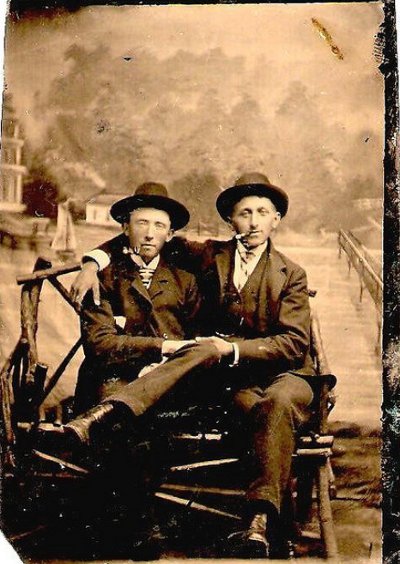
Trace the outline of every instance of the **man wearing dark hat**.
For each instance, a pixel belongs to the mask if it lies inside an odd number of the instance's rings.
[[[81,413],[113,394],[118,394],[120,389],[129,383],[135,416],[143,413],[174,386],[174,377],[161,375],[154,386],[156,375],[148,385],[146,372],[164,361],[183,347],[195,344],[194,340],[187,340],[187,336],[193,336],[194,322],[199,306],[199,296],[195,276],[168,263],[159,255],[165,243],[171,240],[174,230],[183,228],[189,220],[189,213],[183,205],[169,197],[165,187],[157,183],[146,183],[138,187],[134,195],[118,201],[111,208],[111,216],[122,224],[124,244],[114,252],[108,266],[99,274],[100,282],[99,302],[96,306],[89,297],[85,301],[81,325],[85,357],[78,379],[75,397],[75,412]],[[83,423],[79,420],[69,424],[66,430],[75,431],[83,441],[89,438],[82,435]],[[207,347],[207,353],[201,363],[220,359],[215,347]],[[100,404],[95,417],[105,416],[111,411],[109,405]],[[197,365],[199,349],[196,343],[196,360]],[[119,401],[118,408],[123,407]]]
[[[306,277],[304,270],[274,248],[269,237],[288,211],[288,196],[283,190],[271,184],[264,175],[253,173],[241,176],[234,186],[222,192],[217,199],[216,205],[221,217],[230,224],[237,235],[230,241],[207,241],[203,244],[187,242],[181,249],[180,262],[187,261],[187,268],[195,272],[203,298],[202,316],[204,336],[197,339],[199,350],[194,346],[180,349],[172,359],[149,375],[149,380],[163,370],[174,369],[177,380],[187,369],[186,359],[196,365],[196,355],[199,354],[199,362],[208,360],[210,368],[214,363],[204,347],[213,346],[223,360],[218,369],[232,388],[232,400],[243,416],[252,435],[252,448],[257,472],[247,491],[248,507],[246,540],[249,555],[266,556],[272,553],[284,497],[288,486],[296,429],[310,417],[308,407],[312,400],[312,389],[302,376],[314,374],[309,351],[310,315]],[[73,296],[79,300],[89,287],[96,286],[90,271],[99,267],[91,260],[73,286]],[[109,261],[123,241],[117,237],[96,251],[99,263]],[[123,391],[129,394],[129,385]]]

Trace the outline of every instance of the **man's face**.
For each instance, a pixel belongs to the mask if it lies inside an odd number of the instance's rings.
[[[129,222],[124,224],[124,233],[128,236],[131,248],[147,263],[157,256],[166,242],[172,240],[173,232],[169,215],[165,211],[152,208],[139,208],[131,212]]]
[[[273,203],[267,197],[251,196],[247,196],[235,204],[231,215],[230,222],[237,234],[246,234],[242,241],[248,248],[254,248],[264,243],[269,237],[272,232],[279,224],[281,217],[280,213],[276,209]]]

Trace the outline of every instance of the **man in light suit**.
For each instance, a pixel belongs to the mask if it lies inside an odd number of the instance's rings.
[[[184,263],[196,274],[202,295],[203,337],[196,339],[199,347],[213,346],[223,360],[217,370],[232,388],[232,400],[241,413],[252,435],[252,445],[257,474],[247,489],[248,509],[248,528],[246,534],[249,555],[266,556],[273,552],[274,532],[279,526],[279,519],[289,478],[296,431],[309,417],[309,407],[313,397],[311,388],[302,376],[314,374],[309,352],[310,314],[305,271],[273,247],[270,236],[288,210],[288,196],[283,190],[271,184],[263,174],[251,173],[242,176],[233,187],[221,192],[216,203],[218,211],[223,219],[231,225],[237,235],[230,241],[207,241],[203,244],[178,242],[178,248],[168,250],[180,264]],[[177,380],[195,368],[197,353],[199,363],[204,360],[205,349],[190,346],[177,351],[176,356],[148,376],[156,379],[171,371]],[[99,269],[95,261],[89,261],[82,274],[73,286],[73,295],[78,301],[88,288],[96,285],[90,272]],[[123,238],[117,237],[95,252],[97,262],[108,261],[123,243]],[[121,402],[135,411],[135,397],[129,385],[111,398],[109,406]],[[90,427],[91,423],[83,418],[81,428]]]

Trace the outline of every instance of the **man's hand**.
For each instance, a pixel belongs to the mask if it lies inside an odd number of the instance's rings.
[[[221,356],[227,356],[234,353],[233,344],[219,337],[213,336],[209,337],[196,337],[196,342],[214,345],[217,349]]]
[[[192,340],[165,340],[162,345],[162,356],[169,356],[173,354],[184,346],[192,344],[196,344],[196,341]]]
[[[83,264],[82,269],[73,282],[71,287],[70,294],[73,301],[78,304],[81,304],[84,297],[88,291],[92,290],[95,305],[100,305],[100,293],[99,282],[97,274],[98,270],[98,264],[94,261],[89,261]]]

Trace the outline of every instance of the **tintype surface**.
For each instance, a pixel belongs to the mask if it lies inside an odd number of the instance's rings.
[[[336,403],[328,421],[335,440],[332,458],[338,497],[331,503],[341,560],[381,562],[381,522],[384,507],[385,560],[396,563],[398,544],[398,356],[398,179],[396,153],[398,119],[394,8],[391,2],[260,4],[119,5],[115,2],[33,2],[12,1],[6,25],[0,200],[1,314],[1,363],[5,363],[20,337],[20,291],[15,278],[31,272],[38,256],[43,256],[55,266],[80,260],[83,253],[119,233],[119,226],[108,218],[109,205],[144,181],[160,181],[191,210],[191,221],[184,235],[189,239],[228,238],[232,235],[213,205],[218,194],[245,171],[260,171],[290,194],[290,210],[274,239],[275,245],[306,269],[310,288],[318,291],[312,302],[320,318],[323,341],[331,372],[337,376]],[[14,496],[22,511],[14,513],[4,501],[3,528],[24,560],[36,561],[143,558],[136,531],[119,536],[122,500],[107,503],[93,516],[78,507],[72,478],[64,489],[55,485],[56,495],[32,479]],[[230,535],[229,524],[213,515],[171,506],[163,500],[151,510],[152,528],[163,557],[224,557],[220,537]],[[77,316],[47,281],[42,288],[38,321],[38,357],[52,375],[80,335]],[[40,420],[61,422],[69,413],[82,354],[78,352],[39,410]],[[18,474],[24,482],[24,467],[3,474],[3,495],[9,494]],[[381,420],[382,388],[384,397],[383,506],[381,500]],[[318,556],[311,541],[300,546],[300,556]],[[48,494],[52,509],[43,509]],[[3,445],[7,444],[7,431],[2,428]],[[67,289],[75,275],[65,276]],[[213,500],[207,504],[225,510]],[[133,520],[132,529],[143,527]]]

